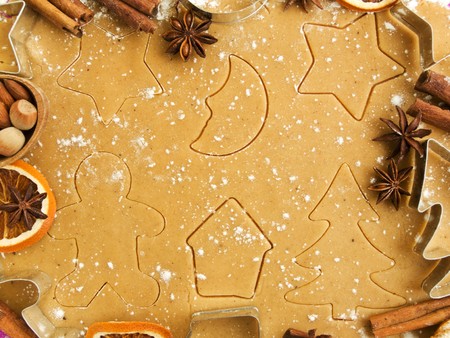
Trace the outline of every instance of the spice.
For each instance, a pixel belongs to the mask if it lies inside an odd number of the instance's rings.
[[[118,0],[95,0],[100,4],[116,15],[119,19],[130,27],[147,33],[152,33],[157,29],[157,24],[150,18],[145,14],[134,8],[128,4],[124,1]]]
[[[47,193],[38,193],[36,186],[30,181],[22,198],[20,191],[14,185],[8,185],[11,201],[10,203],[0,204],[0,211],[8,212],[8,218],[7,227],[12,228],[21,221],[29,231],[32,227],[36,219],[46,219],[48,216],[41,211],[43,200],[47,197]]]
[[[422,119],[425,122],[431,124],[445,131],[450,132],[450,110],[440,108],[439,106],[433,105],[420,99],[416,99],[416,100],[410,107],[407,111],[407,114],[416,117],[421,113]]]
[[[293,5],[293,4],[297,3],[303,8],[305,12],[308,12],[306,5],[308,1],[309,0],[288,0],[285,2],[285,6],[284,8],[286,9]],[[310,1],[318,7],[318,8],[323,9],[323,6],[320,0],[312,0]]]
[[[56,26],[71,33],[78,38],[82,36],[81,26],[82,24],[71,18],[60,10],[53,4],[46,0],[26,0],[26,4],[38,13],[42,15]]]
[[[283,336],[283,338],[293,338],[297,337],[302,338],[332,338],[332,336],[330,335],[324,334],[320,335],[316,335],[316,329],[312,329],[307,332],[291,328],[287,330]]]
[[[33,331],[25,324],[24,320],[15,313],[7,304],[0,300],[0,337],[8,337],[33,338],[37,338]]]
[[[202,58],[206,58],[206,54],[202,44],[213,44],[218,41],[216,38],[206,32],[209,28],[211,24],[211,20],[202,20],[195,15],[190,9],[184,13],[183,20],[179,20],[178,18],[171,18],[170,24],[173,29],[163,34],[162,36],[166,41],[171,42],[166,52],[172,54],[179,53],[181,58],[186,62],[192,53],[192,48]]]
[[[399,185],[405,180],[406,180],[412,169],[412,166],[403,169],[399,171],[397,165],[392,158],[388,167],[388,173],[382,170],[374,167],[374,171],[382,178],[382,182],[374,184],[368,187],[368,189],[374,191],[379,192],[377,204],[389,198],[390,198],[394,206],[398,211],[401,198],[401,195],[409,195],[411,194]]]
[[[409,125],[405,112],[398,106],[396,106],[399,118],[399,124],[397,125],[391,120],[380,118],[393,132],[392,133],[388,133],[373,139],[375,141],[391,142],[392,141],[397,142],[397,146],[388,158],[392,158],[400,153],[399,160],[405,157],[411,146],[419,153],[420,157],[424,157],[424,151],[422,145],[414,138],[422,138],[430,134],[432,130],[424,129],[417,129],[421,121],[421,114],[418,114],[414,120]]]
[[[450,297],[445,297],[447,298],[431,300],[421,303],[407,306],[402,308],[385,313],[372,316],[370,320],[375,337],[382,337],[394,335],[423,328],[437,324],[445,320],[450,318]]]
[[[417,90],[431,95],[441,100],[450,106],[450,77],[429,70],[423,72],[419,77],[416,83],[415,88]]]
[[[65,14],[76,21],[84,24],[90,22],[94,16],[94,12],[85,5],[79,0],[49,0],[52,4]]]

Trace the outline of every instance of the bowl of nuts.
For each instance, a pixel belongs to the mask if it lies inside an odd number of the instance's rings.
[[[40,89],[30,81],[16,76],[8,75],[0,75],[0,167],[4,166],[17,160],[23,157],[36,142],[41,134],[48,117],[48,100]]]

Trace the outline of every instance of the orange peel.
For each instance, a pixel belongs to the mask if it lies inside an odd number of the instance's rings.
[[[385,10],[391,7],[396,4],[398,0],[387,0],[375,1],[353,0],[337,0],[341,5],[347,8],[355,11],[364,12],[377,12]]]
[[[148,335],[149,337],[160,338],[171,338],[173,337],[170,331],[162,326],[158,324],[147,322],[98,322],[91,325],[88,330],[86,334],[86,338],[91,338],[110,337],[108,336],[115,337],[121,336],[128,337],[133,337],[133,333],[137,337],[146,337],[143,335]]]
[[[56,202],[55,197],[45,177],[34,167],[21,160],[15,162],[2,168],[8,170],[13,170],[19,173],[19,177],[24,176],[36,184],[38,193],[47,193],[47,197],[42,202],[41,211],[48,216],[44,219],[36,219],[30,230],[22,232],[16,236],[5,235],[8,233],[6,222],[8,217],[5,211],[0,212],[0,252],[14,252],[22,250],[36,243],[46,234],[53,223],[56,210]],[[2,193],[0,195],[0,203],[9,203],[8,197],[6,193],[5,194],[6,188],[4,181],[0,180]]]

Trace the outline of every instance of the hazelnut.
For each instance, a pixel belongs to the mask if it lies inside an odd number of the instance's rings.
[[[24,146],[25,142],[25,137],[21,130],[14,127],[7,127],[7,128],[0,130],[0,155],[7,156],[11,156],[15,154]]]
[[[33,104],[26,100],[20,99],[22,100],[15,101],[11,106],[9,113],[11,122],[13,126],[21,130],[29,130],[35,126],[37,119],[37,109]]]

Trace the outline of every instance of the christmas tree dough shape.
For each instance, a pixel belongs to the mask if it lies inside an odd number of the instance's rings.
[[[394,263],[369,242],[364,232],[364,228],[370,226],[379,226],[374,221],[379,217],[362,193],[348,165],[342,165],[327,192],[310,215],[312,221],[327,221],[330,225],[319,240],[308,249],[297,257],[297,262],[304,267],[314,269],[320,273],[318,277],[308,284],[288,293],[287,298],[301,304],[332,304],[333,319],[354,319],[356,314],[356,308],[360,306],[370,308],[386,308],[400,305],[404,302],[402,298],[391,293],[373,282],[370,274],[388,269]]]

